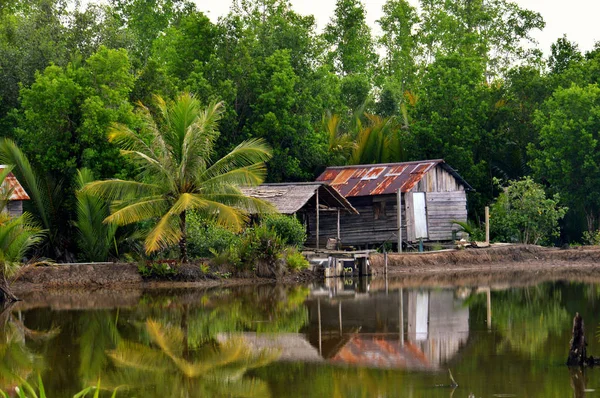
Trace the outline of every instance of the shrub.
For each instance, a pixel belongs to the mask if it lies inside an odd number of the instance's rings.
[[[187,219],[187,227],[188,253],[191,258],[204,258],[214,256],[214,253],[221,253],[228,250],[231,246],[236,246],[240,244],[240,237],[233,232],[227,229],[208,222],[199,217],[196,213],[191,212]]]
[[[549,242],[551,238],[559,235],[558,222],[566,214],[567,208],[558,206],[560,196],[556,195],[552,198],[547,198],[543,188],[528,177],[518,181],[511,181],[491,207],[490,224],[490,229],[496,240],[529,244],[544,244]]]
[[[142,263],[138,264],[138,271],[143,279],[172,279],[178,275],[177,267],[164,262],[152,262],[150,263]]]
[[[286,252],[286,257],[285,255],[286,260],[287,268],[293,271],[298,271],[306,269],[310,266],[310,264],[303,254],[299,252],[294,248],[289,248]]]
[[[289,216],[277,214],[273,214],[263,217],[261,224],[264,224],[268,228],[274,230],[276,234],[280,237],[284,244],[291,246],[298,247],[303,246],[306,240],[306,230],[303,224],[294,216]]]
[[[285,246],[282,240],[273,229],[269,228],[266,225],[262,224],[246,230],[242,237],[242,241],[239,247],[239,257],[242,265],[246,267],[254,267],[258,276],[268,277],[277,276],[280,272],[278,263],[282,256]]]
[[[584,231],[583,234],[583,243],[586,245],[591,245],[596,246],[600,245],[600,230],[597,230],[592,232],[588,231]]]

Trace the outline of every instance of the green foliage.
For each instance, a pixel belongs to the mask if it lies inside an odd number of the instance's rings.
[[[491,207],[490,218],[490,228],[494,241],[517,242],[528,244],[548,244],[559,235],[558,223],[566,214],[568,208],[559,206],[559,196],[555,194],[554,198],[547,198],[543,188],[529,177],[518,181],[511,181]]]
[[[276,214],[267,215],[262,218],[261,222],[266,228],[271,229],[281,238],[283,244],[299,248],[303,246],[306,240],[306,228],[295,216],[291,216]]]
[[[244,267],[253,266],[259,261],[263,261],[270,264],[273,264],[282,257],[285,247],[284,243],[281,237],[277,235],[274,229],[270,228],[262,224],[247,229],[242,236],[242,242],[240,248],[240,257]]]
[[[591,231],[584,231],[583,234],[583,244],[596,246],[600,245],[600,230],[589,232]]]
[[[185,93],[169,104],[160,97],[156,97],[157,115],[141,105],[140,111],[145,127],[140,131],[134,131],[122,124],[114,124],[109,137],[138,168],[138,181],[116,179],[94,182],[86,185],[85,191],[103,197],[108,200],[118,200],[118,206],[112,209],[112,214],[104,221],[122,225],[133,224],[148,220],[157,221],[145,238],[145,249],[147,254],[179,244],[181,261],[187,262],[187,237],[186,220],[188,211],[195,211],[205,219],[239,231],[246,220],[247,211],[260,212],[271,208],[261,200],[244,196],[239,186],[258,185],[263,181],[265,170],[264,162],[271,157],[270,148],[260,139],[245,141],[234,148],[230,153],[215,161],[211,161],[214,153],[214,145],[219,135],[217,128],[223,109],[222,103],[213,103],[204,108],[190,93]]]
[[[187,216],[187,232],[189,256],[192,258],[203,258],[210,257],[215,253],[221,253],[228,250],[231,246],[238,246],[240,243],[240,237],[236,233],[229,229],[217,225],[213,222],[204,219],[195,212],[190,212]]]
[[[460,231],[464,232],[469,235],[469,241],[485,241],[485,230],[480,226],[476,225],[472,222],[467,221],[467,222],[455,220],[452,220],[451,223],[460,226]]]
[[[597,210],[600,206],[600,152],[598,148],[600,137],[600,88],[596,84],[583,87],[574,85],[569,88],[558,88],[544,104],[541,110],[536,113],[534,122],[540,132],[539,145],[530,144],[529,149],[532,157],[531,166],[536,177],[549,183],[551,192],[559,193],[569,208],[584,213],[587,219],[587,228],[590,233],[597,229],[600,218],[600,214]]]
[[[286,264],[288,269],[292,271],[298,271],[302,270],[307,269],[310,265],[308,261],[303,254],[292,248],[287,250],[286,249],[285,258]]]
[[[144,279],[158,279],[162,280],[166,279],[170,280],[179,274],[176,266],[172,264],[164,262],[150,262],[148,263],[142,263],[138,264],[138,271]]]
[[[74,224],[79,232],[77,241],[79,246],[79,250],[84,261],[102,262],[108,260],[110,250],[116,246],[116,241],[115,237],[117,229],[117,225],[103,222],[106,217],[110,214],[108,203],[98,197],[83,191],[82,190],[87,183],[94,181],[94,177],[91,171],[87,169],[78,170],[77,179],[77,218]]]

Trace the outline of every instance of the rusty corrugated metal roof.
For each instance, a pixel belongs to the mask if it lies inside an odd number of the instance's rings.
[[[403,192],[409,192],[425,175],[432,168],[439,165],[451,174],[468,190],[472,190],[471,186],[453,169],[441,159],[428,160],[398,163],[329,167],[318,177],[316,181],[329,183],[345,197],[379,195],[396,193],[399,188]]]
[[[5,179],[0,188],[1,192],[10,192],[9,200],[17,201],[22,200],[30,200],[29,196],[24,189],[12,172],[10,172]],[[0,171],[7,167],[0,164]]]

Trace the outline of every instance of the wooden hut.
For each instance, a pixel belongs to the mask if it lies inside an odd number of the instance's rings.
[[[7,200],[6,207],[2,210],[8,213],[11,217],[17,217],[23,214],[23,201],[31,199],[12,172],[10,172],[0,186],[0,192],[1,200]],[[0,164],[0,170],[4,170],[6,166]]]
[[[360,214],[356,216],[341,217],[341,241],[344,246],[373,247],[388,242],[397,245],[399,241],[408,242],[416,242],[421,239],[425,241],[448,241],[455,238],[458,227],[452,220],[467,221],[467,203],[466,192],[473,189],[452,167],[440,159],[399,163],[362,165],[335,167],[329,167],[317,178],[318,182],[328,183],[347,199]],[[332,236],[337,229],[337,220],[333,217],[326,215],[320,219],[320,238]],[[310,230],[308,244],[315,243],[316,235]]]
[[[320,236],[320,221],[323,216],[327,216],[333,223],[330,237],[339,237],[341,233],[340,228],[341,213],[359,214],[349,202],[336,190],[324,182],[306,182],[304,183],[292,183],[264,184],[257,187],[244,188],[243,192],[248,196],[262,199],[273,205],[281,214],[296,215],[306,227],[307,231],[312,231],[312,236]],[[319,242],[319,239],[313,239],[313,243]]]

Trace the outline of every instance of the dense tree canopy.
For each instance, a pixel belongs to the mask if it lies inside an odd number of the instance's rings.
[[[64,200],[59,219],[64,220],[65,242],[77,240],[71,231],[77,216],[78,169],[89,168],[97,178],[131,178],[134,168],[108,139],[108,129],[114,122],[143,134],[146,125],[135,109],[138,101],[151,105],[154,94],[173,99],[182,92],[190,92],[203,104],[223,102],[218,138],[214,143],[215,156],[223,156],[245,140],[263,138],[273,150],[266,181],[312,181],[327,165],[444,158],[477,189],[470,199],[469,212],[475,221],[500,192],[492,182],[493,176],[508,181],[531,175],[551,194],[558,193],[571,210],[567,219],[587,218],[589,224],[562,237],[576,240],[583,229],[598,229],[599,186],[598,175],[596,110],[600,75],[600,50],[583,53],[566,37],[559,37],[551,49],[536,49],[532,34],[545,26],[540,14],[508,0],[447,1],[443,0],[387,0],[378,22],[382,34],[375,36],[367,23],[365,3],[360,0],[338,0],[329,22],[322,31],[317,29],[314,16],[296,13],[288,0],[236,0],[227,15],[213,22],[188,0],[113,0],[82,5],[74,0],[14,0],[0,4],[0,129],[2,136],[15,140],[43,181],[50,182]],[[541,50],[549,50],[550,57],[543,59]]]

